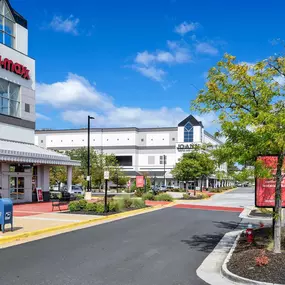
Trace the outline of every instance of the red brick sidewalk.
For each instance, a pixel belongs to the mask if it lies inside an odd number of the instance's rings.
[[[48,213],[53,212],[52,209],[52,202],[43,202],[39,203],[33,203],[21,204],[17,204],[13,206],[14,214],[14,216],[19,217],[36,215],[44,213]],[[62,205],[61,208],[62,211],[68,209],[68,205]],[[53,211],[56,212],[58,211]]]

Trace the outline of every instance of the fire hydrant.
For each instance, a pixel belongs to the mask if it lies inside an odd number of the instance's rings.
[[[253,232],[253,228],[252,224],[249,224],[246,230],[246,235],[247,241],[248,243],[252,243],[254,239]]]

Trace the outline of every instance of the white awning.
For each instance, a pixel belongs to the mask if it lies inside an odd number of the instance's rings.
[[[49,150],[32,144],[8,141],[4,140],[0,140],[0,161],[9,162],[42,164],[55,165],[76,166],[80,166],[80,161],[71,160],[69,156]]]

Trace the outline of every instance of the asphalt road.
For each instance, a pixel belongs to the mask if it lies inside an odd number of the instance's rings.
[[[225,233],[235,228],[240,220],[237,213],[186,209],[167,208],[163,210],[153,212],[117,221],[36,241],[0,250],[0,285],[85,285],[89,284],[100,285],[198,285],[206,284],[196,276],[196,270],[205,258],[213,249]]]

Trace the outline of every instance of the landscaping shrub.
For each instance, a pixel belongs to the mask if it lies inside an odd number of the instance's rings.
[[[80,211],[81,207],[80,209],[80,205],[78,201],[72,201],[74,202],[70,202],[68,206],[70,212]]]
[[[196,195],[197,199],[205,199],[209,198],[209,195],[205,193],[199,193],[197,194]]]
[[[170,195],[165,193],[162,193],[155,196],[155,201],[169,201],[169,202],[173,201],[172,195],[171,197]]]
[[[263,250],[261,253],[261,255],[255,258],[256,265],[262,267],[260,266],[264,266],[268,264],[269,262],[269,258],[265,255],[265,251]]]
[[[86,211],[89,212],[96,212],[97,210],[97,208],[96,203],[87,203],[86,207],[85,208]]]
[[[85,196],[80,194],[79,193],[76,197],[76,200],[84,200],[85,198]]]
[[[132,201],[133,203],[132,199],[128,198],[124,198],[123,200],[124,208],[128,209],[129,208],[132,206]]]
[[[224,191],[220,188],[213,188],[208,192],[217,193],[221,193]]]
[[[137,188],[135,191],[135,196],[138,197],[142,197],[145,192],[145,189],[143,188]]]
[[[81,210],[84,210],[86,208],[87,202],[86,200],[79,200],[78,203],[80,207]]]
[[[145,206],[145,202],[141,199],[133,199],[132,202],[132,207],[137,208],[135,209],[144,208]]]
[[[190,195],[188,194],[183,194],[183,199],[187,200],[190,199]]]
[[[110,201],[108,205],[108,208],[110,212],[119,212],[120,210],[120,206],[118,201],[113,201],[115,200],[111,201]]]
[[[149,192],[150,193],[146,193],[142,195],[142,200],[145,200],[143,201],[148,200],[154,200],[154,198],[155,198],[153,194]]]
[[[104,213],[105,207],[104,208],[104,203],[99,202],[97,203],[96,204],[96,212],[99,213]]]

